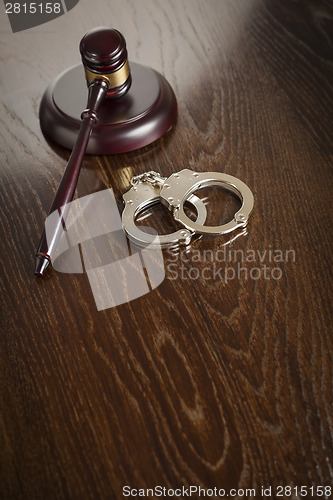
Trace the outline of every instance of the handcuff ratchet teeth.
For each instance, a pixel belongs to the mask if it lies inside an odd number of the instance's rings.
[[[253,209],[254,197],[248,186],[240,180],[230,175],[217,172],[200,173],[184,169],[179,172],[173,174],[167,178],[161,177],[159,173],[151,171],[132,178],[131,182],[132,188],[123,195],[125,206],[122,216],[123,228],[129,239],[139,246],[148,246],[162,248],[189,244],[194,234],[210,234],[219,235],[228,233],[246,225]],[[242,204],[231,221],[225,224],[216,226],[204,226],[207,215],[206,207],[201,199],[193,194],[196,190],[206,186],[221,186],[237,195]],[[185,227],[168,235],[160,235],[156,236],[145,232],[135,225],[135,219],[141,211],[159,202],[164,203],[173,213],[173,217]],[[191,220],[184,211],[184,206],[187,201],[196,209],[197,217],[195,221]]]

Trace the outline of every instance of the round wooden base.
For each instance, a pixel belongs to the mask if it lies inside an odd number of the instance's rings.
[[[177,116],[177,102],[173,91],[169,84],[163,76],[154,70],[136,63],[130,62],[132,78],[132,84],[126,95],[116,100],[106,98],[98,111],[98,122],[93,128],[86,152],[90,154],[115,154],[131,151],[147,145],[159,138],[170,129]],[[67,70],[56,78],[45,91],[40,106],[39,114],[42,131],[57,143],[67,148],[72,149],[76,141],[81,122],[80,116],[82,111],[86,108],[88,92],[82,65],[77,65]]]

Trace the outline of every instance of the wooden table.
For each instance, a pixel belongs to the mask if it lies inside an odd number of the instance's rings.
[[[307,487],[308,498],[325,498],[316,487],[332,485],[332,286],[331,196],[332,192],[332,4],[328,1],[246,0],[119,0],[94,2],[81,0],[73,10],[51,22],[14,35],[1,6],[1,182],[0,186],[1,394],[1,499],[120,499],[131,488],[223,488],[236,498],[250,498],[250,487],[260,498],[262,488],[272,487],[271,498],[300,498],[301,486]],[[33,277],[34,255],[47,214],[70,152],[47,141],[39,127],[38,106],[47,84],[65,69],[80,62],[78,42],[88,29],[105,24],[118,28],[126,37],[130,59],[149,65],[165,75],[177,95],[179,118],[170,134],[141,150],[116,156],[86,156],[77,191],[78,198],[111,187],[120,206],[132,175],[155,169],[165,176],[182,169],[224,172],[242,179],[254,192],[255,208],[246,234],[228,244],[222,237],[195,240],[187,254],[183,249],[171,269],[171,256],[165,251],[165,279],[156,289],[130,302],[98,312],[86,274],[63,274],[51,269],[45,280]],[[219,188],[204,191],[211,222],[218,223],[231,217],[238,202]],[[155,208],[147,219],[167,232],[175,224],[165,209]],[[241,251],[225,261],[220,257],[225,250]]]

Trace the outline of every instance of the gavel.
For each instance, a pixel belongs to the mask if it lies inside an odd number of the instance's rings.
[[[65,171],[50,209],[50,214],[58,210],[59,216],[54,218],[53,226],[48,227],[48,234],[44,231],[36,255],[35,276],[43,276],[52,260],[52,256],[64,227],[67,213],[74,195],[78,180],[82,163],[93,128],[98,120],[98,112],[106,100],[112,116],[112,108],[117,109],[117,101],[126,100],[126,96],[132,84],[132,78],[128,59],[125,39],[121,33],[115,29],[100,27],[92,30],[85,34],[80,43],[80,51],[88,88],[88,96],[86,108],[82,111],[80,129]],[[133,94],[127,102],[128,121],[125,117],[120,125],[123,134],[129,129],[128,136],[134,136],[133,143],[126,144],[124,150],[128,151],[145,145],[161,136],[170,128],[176,117],[177,109],[175,97],[171,88],[162,75],[146,67],[133,63],[134,70],[137,75],[137,82],[133,89]],[[46,128],[49,135],[55,134],[55,140],[61,144],[62,140],[58,132],[57,123],[59,112],[52,95],[46,99],[46,105],[42,104],[42,117],[50,115],[49,108],[54,114]],[[148,98],[153,101],[147,103],[147,88],[145,91],[145,77],[148,85],[152,85],[155,90],[155,95]],[[138,128],[137,138],[133,132],[133,126]],[[142,102],[146,109],[141,110]],[[68,73],[72,72],[78,67],[74,67]],[[69,119],[70,126],[74,122]],[[105,138],[103,145],[105,150]]]

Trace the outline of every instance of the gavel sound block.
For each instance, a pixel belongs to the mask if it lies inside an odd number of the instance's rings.
[[[69,149],[73,149],[81,126],[81,114],[87,104],[87,86],[97,77],[105,77],[109,82],[109,88],[106,96],[98,106],[97,120],[92,129],[86,151],[90,154],[116,154],[131,151],[147,145],[159,138],[170,129],[177,116],[177,102],[173,91],[166,79],[158,72],[146,66],[128,61],[125,39],[117,30],[101,27],[90,31],[81,39],[80,48],[83,65],[77,65],[61,73],[47,88],[42,99],[39,112],[42,131],[57,143]]]

